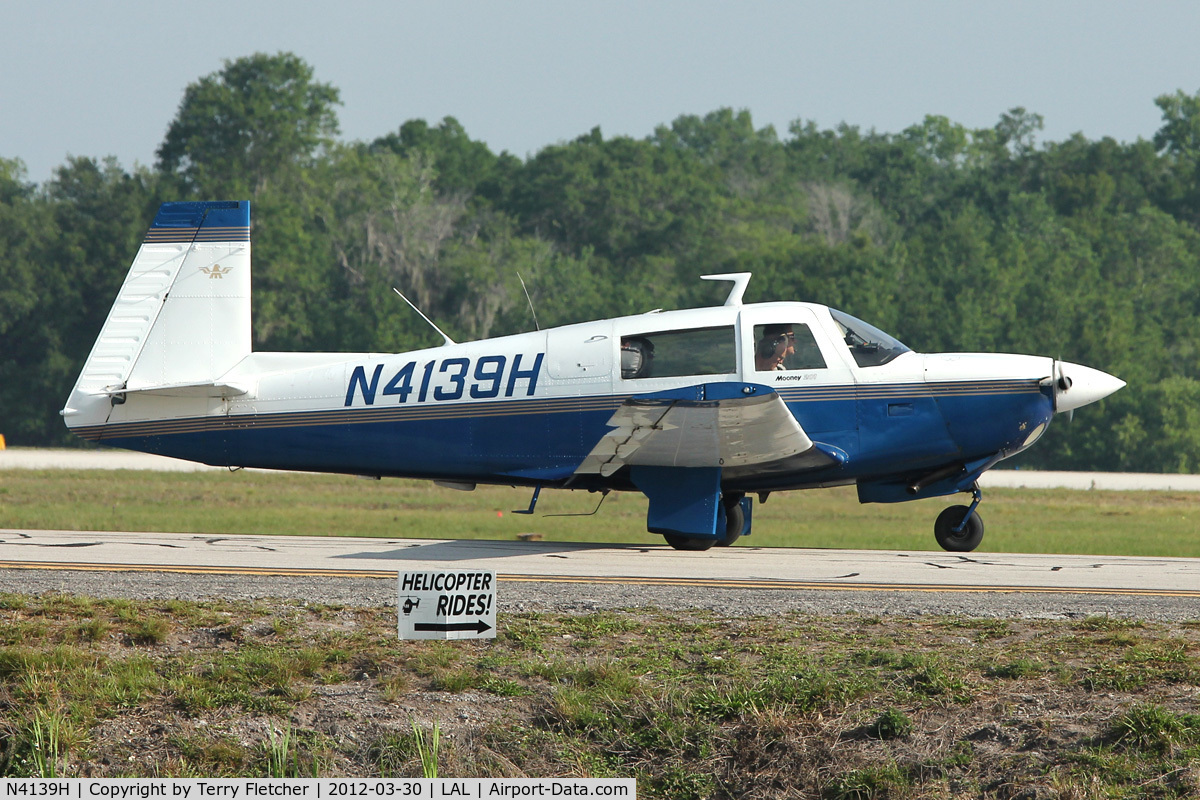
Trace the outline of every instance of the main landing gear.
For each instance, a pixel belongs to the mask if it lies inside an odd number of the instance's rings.
[[[745,527],[745,513],[741,502],[744,497],[744,493],[732,493],[721,497],[721,501],[725,514],[725,538],[720,540],[711,537],[701,538],[693,538],[677,534],[663,534],[666,541],[673,549],[691,551],[705,551],[714,546],[729,546],[735,543],[741,536]]]
[[[943,549],[952,552],[970,552],[977,548],[984,536],[984,522],[975,510],[983,498],[976,482],[972,487],[973,501],[969,506],[958,505],[949,507],[941,512],[935,521],[934,530],[936,540]]]

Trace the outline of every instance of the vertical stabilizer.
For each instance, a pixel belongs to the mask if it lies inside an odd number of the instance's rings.
[[[249,201],[235,202],[175,202],[162,205],[140,248],[80,375],[64,415],[88,405],[85,398],[166,387],[212,383],[251,353],[251,342]]]

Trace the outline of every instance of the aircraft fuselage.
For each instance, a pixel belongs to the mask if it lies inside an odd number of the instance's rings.
[[[224,377],[229,384],[252,387],[245,395],[222,397],[134,396],[112,408],[103,425],[76,427],[74,432],[92,441],[217,465],[425,478],[500,484],[632,488],[627,475],[572,477],[618,407],[631,396],[712,383],[756,384],[774,390],[810,437],[846,453],[845,463],[817,471],[788,472],[785,463],[769,474],[731,467],[722,483],[730,489],[755,492],[844,483],[922,471],[952,460],[964,463],[1019,451],[1033,442],[1053,416],[1053,393],[1042,384],[1052,371],[1049,358],[984,354],[925,355],[905,351],[881,366],[858,367],[824,307],[811,304],[777,303],[647,314],[399,354],[252,353]],[[700,329],[727,340],[727,361],[710,362],[703,373],[622,378],[619,349],[622,338]],[[749,319],[808,320],[825,367],[793,370],[755,370]]]

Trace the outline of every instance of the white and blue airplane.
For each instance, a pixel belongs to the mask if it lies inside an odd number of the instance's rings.
[[[163,203],[143,242],[62,414],[72,432],[91,442],[215,465],[429,479],[449,488],[472,489],[479,483],[532,487],[531,513],[542,488],[640,491],[648,497],[648,528],[679,550],[729,545],[751,530],[751,495],[764,502],[772,492],[855,484],[861,502],[896,502],[969,491],[974,501],[945,509],[934,524],[936,540],[947,550],[972,551],[983,537],[977,480],[984,471],[1035,443],[1057,412],[1070,412],[1119,390],[1125,382],[1101,371],[1044,357],[996,354],[918,354],[891,336],[837,309],[805,302],[742,303],[750,273],[701,276],[732,285],[721,307],[645,313],[472,342],[454,343],[400,354],[252,352],[250,207],[248,202]]]

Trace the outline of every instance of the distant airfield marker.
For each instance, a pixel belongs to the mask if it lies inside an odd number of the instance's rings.
[[[462,639],[495,638],[496,626],[495,572],[490,570],[439,570],[435,571],[400,572],[398,578],[398,634],[400,639]]]

